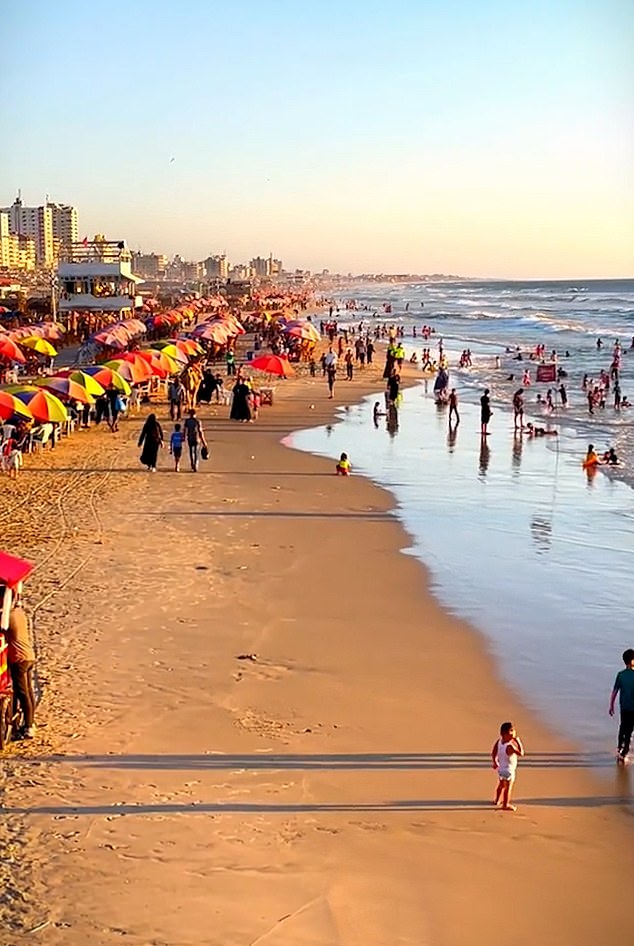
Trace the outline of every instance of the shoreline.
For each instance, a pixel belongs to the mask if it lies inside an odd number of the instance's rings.
[[[209,473],[145,476],[146,488],[109,502],[108,529],[93,551],[93,572],[111,567],[126,594],[121,613],[111,610],[107,635],[97,618],[108,597],[97,580],[85,581],[75,627],[89,630],[85,653],[76,658],[80,684],[100,716],[78,715],[77,738],[48,746],[49,760],[10,760],[35,783],[19,791],[15,777],[9,787],[8,813],[39,809],[25,818],[47,849],[33,861],[37,891],[53,887],[51,945],[117,941],[119,924],[139,944],[154,936],[171,944],[252,940],[290,911],[295,942],[355,944],[368,941],[464,944],[461,918],[467,908],[474,944],[490,940],[487,911],[512,870],[519,922],[517,943],[534,943],[543,930],[557,929],[559,942],[595,944],[599,929],[625,945],[606,894],[618,897],[630,852],[616,870],[613,851],[625,845],[623,821],[567,744],[532,720],[500,679],[480,632],[445,611],[431,593],[426,566],[402,552],[409,536],[393,515],[393,495],[364,477],[335,478],[331,462],[289,449],[278,439],[312,423],[334,423],[337,409],[376,391],[376,384],[338,382],[336,400],[327,402],[323,383],[303,380],[283,384],[284,396],[252,427],[233,426],[215,411],[200,411],[213,450]],[[530,752],[517,783],[520,809],[509,834],[507,816],[486,810],[493,777],[483,768],[502,706],[519,714]],[[582,903],[560,929],[565,892],[554,881],[563,870]],[[52,838],[52,817],[79,826],[81,857],[73,837]],[[177,931],[162,905],[169,889],[174,916],[187,907],[191,929]],[[123,883],[144,883],[148,905],[136,904]],[[212,849],[198,838],[201,817],[210,819]],[[65,873],[54,879],[45,854],[56,863],[64,853]],[[132,471],[136,458],[130,435],[123,449]],[[208,940],[209,920],[221,912],[215,940]],[[454,691],[457,655],[466,672]],[[545,852],[549,862],[538,878],[533,871]],[[105,910],[83,871],[99,886]],[[249,917],[236,906],[247,895]],[[138,426],[134,418],[125,425],[129,436]],[[534,917],[536,895],[545,909]],[[541,889],[550,869],[553,883]]]

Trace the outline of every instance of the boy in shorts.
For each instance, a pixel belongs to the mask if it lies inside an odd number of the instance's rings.
[[[494,800],[495,806],[507,811],[516,811],[516,807],[511,804],[511,793],[515,778],[518,758],[525,755],[524,747],[516,732],[512,722],[504,722],[500,728],[500,737],[493,746],[491,753],[492,765],[498,774],[498,783]]]
[[[172,434],[170,438],[170,453],[173,455],[175,463],[175,472],[179,472],[180,468],[180,463],[184,438],[180,423],[176,423]]]

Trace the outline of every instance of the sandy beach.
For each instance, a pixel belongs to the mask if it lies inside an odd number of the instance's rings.
[[[340,380],[332,402],[320,377],[278,383],[276,402],[252,425],[231,424],[224,406],[199,411],[212,453],[197,475],[173,472],[165,450],[156,477],[140,468],[136,444],[142,416],[125,421],[118,436],[92,430],[52,453],[40,453],[0,500],[4,548],[41,563],[28,588],[28,606],[35,610],[45,692],[37,741],[17,745],[2,762],[0,942],[9,946],[26,941],[56,946],[257,946],[479,946],[499,938],[511,946],[629,944],[632,937],[624,910],[634,877],[631,821],[618,804],[629,785],[595,779],[590,761],[537,722],[503,684],[479,634],[441,608],[430,594],[426,572],[414,558],[400,554],[409,539],[392,514],[392,496],[362,477],[335,478],[332,462],[289,449],[280,442],[290,431],[331,421],[336,407],[383,387],[378,367],[348,383]],[[513,719],[528,748],[516,786],[517,813],[493,811],[495,780],[487,755],[503,719]],[[164,403],[158,412],[166,433],[170,428]]]

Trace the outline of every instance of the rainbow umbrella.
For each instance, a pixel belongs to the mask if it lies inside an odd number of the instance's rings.
[[[84,387],[69,377],[55,376],[50,378],[43,378],[37,380],[33,383],[39,387],[46,388],[58,397],[65,400],[74,400],[86,404],[93,403],[93,399]]]
[[[131,384],[143,383],[149,380],[154,374],[153,369],[142,359],[138,359],[138,364],[133,362],[120,359],[115,359],[105,363],[104,367],[110,368]]]
[[[14,417],[23,419],[32,420],[33,416],[24,403],[13,394],[7,391],[0,391],[0,419],[7,421]]]
[[[155,347],[166,352],[169,356],[178,360],[183,356],[187,359],[201,355],[203,351],[202,347],[192,339],[179,338],[174,340],[167,340],[156,343]]]
[[[182,364],[176,359],[172,357],[163,350],[151,349],[143,349],[139,351],[139,355],[145,359],[151,366],[160,368],[168,374],[176,374],[182,370]]]
[[[101,385],[105,389],[111,385],[127,397],[131,394],[131,388],[127,380],[115,370],[104,365],[92,365],[81,368],[83,373],[91,377]],[[73,372],[69,370],[69,376],[73,377]],[[60,374],[66,374],[66,372],[60,372]]]
[[[58,398],[46,389],[30,386],[19,387],[13,386],[11,390],[15,397],[21,401],[29,410],[34,420],[40,423],[65,423],[68,419],[68,414],[65,406]]]

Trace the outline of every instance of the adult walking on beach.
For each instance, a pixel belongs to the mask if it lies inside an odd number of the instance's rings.
[[[324,364],[329,392],[329,397],[331,400],[334,396],[334,387],[336,379],[337,361],[337,356],[331,345],[325,355],[324,360]]]
[[[158,453],[163,444],[163,432],[160,424],[157,419],[155,414],[151,413],[147,418],[141,432],[138,442],[138,446],[142,446],[143,448],[140,458],[140,462],[151,472],[156,472]]]
[[[481,436],[488,436],[488,425],[491,415],[490,399],[489,394],[489,390],[487,387],[480,399],[481,409]]]
[[[13,603],[11,609],[7,633],[8,653],[8,662],[13,685],[14,699],[22,711],[24,726],[23,735],[27,738],[32,738],[35,733],[35,726],[34,719],[36,700],[33,685],[33,673],[35,665],[35,652],[27,616],[22,607],[17,593],[13,591]]]
[[[188,446],[192,472],[197,472],[199,459],[201,448],[207,449],[207,445],[203,430],[200,422],[196,415],[195,409],[190,409],[188,418],[184,421],[184,431]]]

